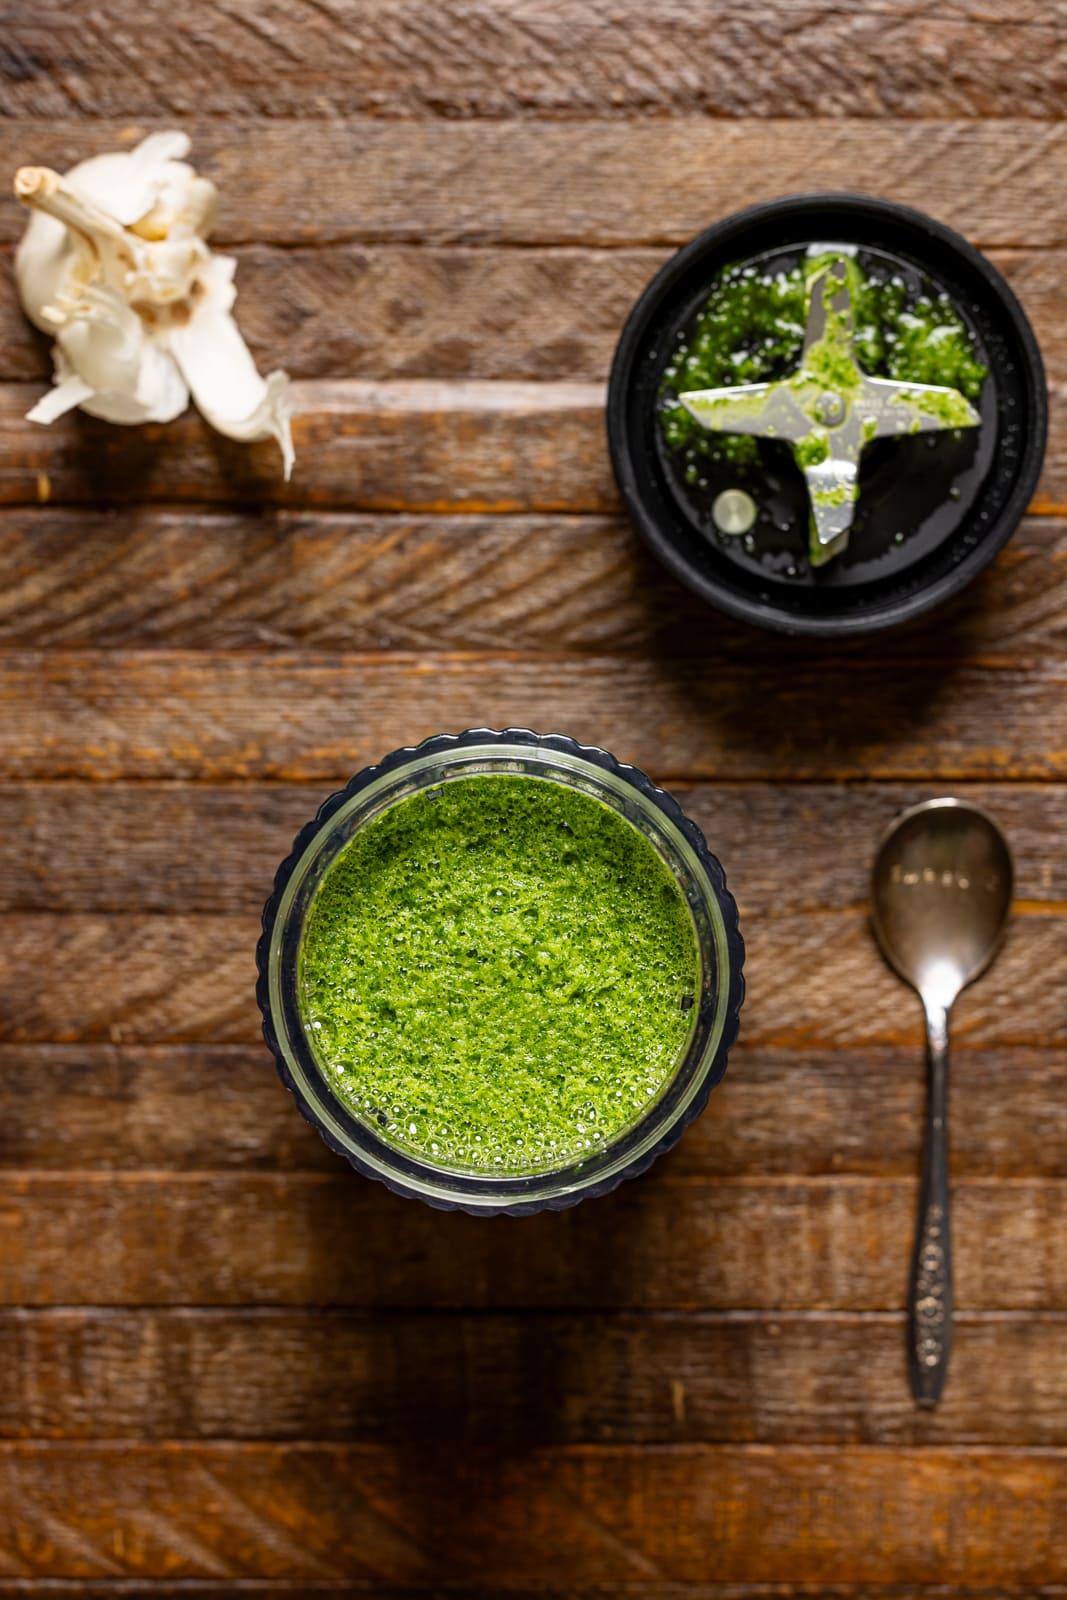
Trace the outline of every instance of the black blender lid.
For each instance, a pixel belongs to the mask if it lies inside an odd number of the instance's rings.
[[[942,224],[909,208],[865,196],[828,193],[788,197],[733,214],[696,237],[665,265],[640,296],[620,337],[609,384],[607,423],[613,466],[624,504],[641,536],[671,571],[709,603],[755,624],[794,634],[838,636],[867,632],[908,621],[955,594],[995,557],[1026,510],[1040,474],[1047,428],[1047,393],[1039,349],[1026,317],[1006,281],[976,248]],[[705,447],[692,463],[664,434],[662,387],[680,343],[690,337],[709,293],[725,272],[759,274],[769,281],[814,254],[839,251],[855,258],[870,281],[893,283],[906,302],[946,301],[987,373],[975,401],[981,424],[965,430],[877,441],[863,450],[855,522],[846,552],[819,566],[808,560],[810,500],[792,450],[780,440],[756,440],[741,466],[735,453]],[[722,533],[710,509],[739,494],[758,519],[743,539]]]

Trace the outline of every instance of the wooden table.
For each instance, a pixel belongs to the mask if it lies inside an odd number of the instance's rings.
[[[746,1600],[783,1592],[916,1596],[932,1586],[1020,1595],[1067,1582],[1067,523],[1067,42],[1064,16],[1039,3],[625,0],[208,0],[0,4],[0,168],[73,161],[178,123],[223,194],[219,239],[239,257],[240,314],[260,360],[297,378],[297,473],[282,486],[273,447],[227,446],[191,415],[167,429],[114,430],[77,416],[44,431],[21,420],[47,375],[47,356],[0,276],[0,825],[3,831],[0,1094],[0,1597],[560,1596],[641,1600]],[[260,904],[295,829],[338,780],[396,745],[470,724],[514,721],[601,742],[675,788],[722,856],[743,906],[751,994],[727,1083],[676,1152],[646,1178],[578,1211],[514,1223],[435,1214],[354,1176],[302,1125],[259,1042],[252,959]],[[1044,346],[1054,399],[1050,451],[1033,513],[995,567],[958,604],[913,633],[832,650],[779,643],[707,612],[649,562],[619,515],[603,446],[603,379],[631,299],[671,248],[714,218],[758,197],[856,184],[932,211],[986,248],[1024,298]],[[949,1390],[937,1414],[916,1414],[905,1382],[902,1308],[915,1197],[923,1071],[919,1006],[885,972],[866,929],[865,878],[874,838],[900,805],[945,790],[976,797],[1004,822],[1017,856],[1019,905],[1003,958],[959,1007],[952,1119],[959,1316]],[[24,219],[7,204],[0,233],[9,251]]]

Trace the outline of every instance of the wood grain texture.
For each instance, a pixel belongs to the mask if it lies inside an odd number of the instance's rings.
[[[575,1210],[524,1218],[520,1233],[502,1221],[436,1213],[341,1170],[336,1177],[320,1174],[3,1174],[0,1179],[0,1305],[334,1305],[365,1308],[444,1308],[900,1310],[903,1302],[916,1181],[853,1177],[720,1179],[674,1178],[662,1171]],[[954,1195],[956,1305],[965,1310],[1067,1310],[1067,1184],[1060,1179],[960,1181]]]
[[[1067,177],[1067,126],[1015,117],[974,121],[806,118],[801,137],[795,119],[717,121],[689,118],[623,123],[584,119],[540,124],[522,120],[391,122],[347,119],[244,121],[183,119],[198,167],[216,182],[224,199],[218,230],[219,243],[342,243],[653,245],[679,244],[715,219],[746,204],[792,192],[856,188],[856,151],[862,150],[864,189],[931,212],[984,248],[1039,248],[1067,245],[1067,221],[1057,201]],[[65,169],[88,155],[128,146],[169,120],[24,120],[0,123],[0,170],[13,171],[26,161]],[[0,211],[0,243],[18,239],[25,217],[13,204]]]
[[[0,1579],[0,1600],[151,1600],[297,1600],[352,1600],[426,1600],[447,1595],[447,1600],[482,1600],[486,1591],[476,1584],[438,1585],[384,1584],[374,1579],[229,1579],[220,1584],[206,1579],[112,1579],[102,1582],[89,1579]],[[943,1600],[950,1594],[953,1600],[1063,1600],[1067,1589],[1056,1583],[1027,1586],[1025,1591],[1000,1585],[994,1588],[881,1585],[822,1585],[706,1583],[643,1581],[561,1587],[507,1587],[508,1600]]]
[[[149,1169],[344,1172],[336,1158],[294,1111],[263,1046],[124,1046],[96,1045],[0,1045],[0,1166],[10,1171],[121,1170]],[[847,1174],[914,1178],[918,1169],[923,1070],[919,1042],[808,1050],[749,1044],[742,1039],[710,1107],[663,1163],[673,1176],[731,1177]],[[971,1047],[956,1049],[952,1064],[952,1169],[955,1177],[1067,1178],[1067,1061],[1061,1048]],[[901,1020],[915,1026],[904,997]]]
[[[329,791],[324,784],[230,784],[29,782],[0,784],[0,833],[19,844],[0,881],[0,909],[7,911],[82,912],[259,913],[277,865],[288,853],[297,831],[315,815]],[[746,913],[856,911],[866,900],[870,860],[878,838],[898,811],[942,792],[931,783],[869,783],[676,783],[673,790],[723,862]],[[1055,912],[1067,901],[1067,863],[1054,842],[1067,825],[1067,788],[1054,782],[1031,785],[1000,782],[961,785],[960,793],[997,816],[1010,841],[1016,866],[1016,891],[1026,913]]]
[[[191,410],[173,423],[124,429],[74,412],[47,428],[24,420],[37,391],[26,385],[0,386],[0,505],[74,502],[91,506],[181,501],[243,505],[438,511],[614,510],[615,493],[605,446],[602,388],[590,384],[379,383],[342,380],[293,386],[294,438],[299,465],[290,484],[282,480],[279,451],[272,440],[251,446],[224,439]],[[1057,476],[1047,473],[1046,499],[1056,494]]]
[[[5,963],[0,972],[0,1042],[251,1043],[260,1037],[260,1017],[253,998],[253,961],[259,918],[240,915],[113,915],[13,913],[5,921]],[[752,914],[743,917],[748,988],[743,1024],[746,1042],[763,1046],[812,1050],[894,1044],[919,1049],[922,1011],[876,953],[864,908],[835,912]],[[996,980],[974,986],[961,997],[953,1014],[953,1037],[959,1046],[1052,1048],[1067,1044],[1067,920],[1060,912],[1017,917],[997,961]]]
[[[9,0],[0,10],[4,41],[0,117],[353,117],[530,117],[679,115],[821,117],[829,115],[950,117],[1057,116],[1067,87],[1067,51],[1054,14],[1031,4],[1012,9],[919,3],[862,4],[843,10],[829,0],[743,5],[597,4],[446,0],[434,9],[432,27],[419,0],[392,0],[372,6],[341,0],[330,5],[262,3],[252,13],[215,2],[176,15],[162,0],[111,5],[108,29],[87,29],[57,0],[25,10]]]
[[[363,1600],[426,1600],[428,1595],[446,1594],[449,1600],[476,1600],[485,1590],[471,1584],[424,1587],[385,1585],[374,1580],[230,1580],[221,1586],[209,1580],[151,1579],[147,1585],[139,1580],[110,1579],[104,1584],[84,1579],[62,1580],[44,1579],[0,1580],[0,1600],[29,1600],[46,1595],[64,1600],[131,1600],[173,1600],[177,1597],[209,1600],[328,1600],[332,1597],[359,1597]],[[999,1585],[995,1588],[937,1588],[894,1585],[820,1585],[818,1589],[790,1584],[679,1583],[642,1581],[569,1587],[507,1588],[508,1600],[817,1600],[941,1600],[950,1592],[954,1600],[1061,1600],[1067,1589],[1058,1584],[1031,1585],[1024,1591]]]
[[[291,247],[251,244],[236,248],[239,325],[263,368],[281,365],[295,378],[603,379],[624,319],[641,288],[666,257],[665,250],[587,250],[572,247],[535,249],[341,245]],[[19,307],[13,278],[4,270],[0,274],[0,380],[51,381],[49,341],[34,331]],[[1019,260],[1028,263],[1035,288],[1027,303],[1049,315],[1056,298],[1053,267],[1059,251],[1019,252]],[[13,253],[10,244],[3,250],[4,266]]]
[[[64,165],[177,122],[223,193],[219,240],[239,256],[240,318],[263,369],[285,364],[298,381],[297,479],[283,491],[274,448],[226,445],[191,415],[168,429],[120,431],[78,417],[45,431],[22,420],[48,376],[48,347],[22,320],[7,269],[25,214],[0,207],[0,913],[0,1600],[323,1600],[1067,1600],[1067,861],[1067,748],[1063,735],[1067,537],[1066,16],[1033,0],[767,0],[637,8],[631,0],[264,0],[74,7],[0,0],[0,156]],[[251,989],[258,910],[277,861],[327,788],[399,742],[480,721],[550,723],[614,747],[672,783],[722,855],[744,907],[750,988],[743,1041],[707,1113],[651,1175],[592,1206],[511,1225],[432,1213],[353,1176],[299,1119],[261,1043]],[[992,570],[931,628],[829,653],[749,635],[700,607],[643,555],[619,514],[603,439],[603,379],[627,308],[673,245],[745,202],[804,188],[857,188],[857,151],[866,187],[932,211],[993,252],[1034,318],[1052,384],[1053,438],[1032,518]],[[867,859],[880,828],[905,803],[959,787],[1003,820],[1018,858],[1018,915],[998,966],[959,1004],[952,1112],[959,1312],[952,1376],[939,1412],[915,1413],[903,1374],[903,1308],[923,1074],[918,1007],[881,964],[865,924]]]
[[[173,423],[124,429],[75,412],[45,428],[24,417],[40,392],[30,385],[0,385],[0,507],[43,503],[127,506],[152,502],[409,512],[617,512],[618,502],[605,443],[603,387],[586,383],[374,382],[339,380],[293,385],[294,439],[299,464],[290,483],[282,481],[278,448],[271,440],[248,446],[224,439],[191,410]],[[1034,514],[1067,514],[1066,392],[1052,396],[1052,440],[1030,508]]]
[[[340,243],[316,247],[241,246],[237,250],[240,325],[263,369],[282,365],[296,378],[535,380],[603,381],[626,316],[641,290],[671,253],[663,248],[502,247],[364,246]],[[1059,390],[1067,377],[1064,329],[1067,318],[1067,254],[1060,249],[993,251],[991,257],[1021,298],[1036,330],[1052,387]],[[0,381],[51,380],[50,342],[35,332],[20,310],[12,276],[0,269]],[[5,267],[12,253],[10,244],[0,254]]]
[[[287,855],[295,834],[317,811],[329,790],[321,784],[264,784],[254,787],[115,782],[107,783],[0,784],[0,831],[20,845],[0,881],[0,909],[45,912],[259,912],[278,863]],[[867,895],[867,875],[875,842],[897,812],[940,791],[926,784],[811,784],[674,784],[676,795],[723,861],[746,913],[857,909]],[[1056,849],[1057,832],[1067,826],[1067,792],[1061,784],[1001,784],[962,785],[960,792],[1001,819],[1016,860],[1016,892],[1030,912],[1055,909],[1067,900],[1067,863]]]
[[[1067,1438],[1067,1370],[1062,1359],[1063,1317],[964,1313],[956,1323],[951,1384],[937,1412],[917,1412],[901,1379],[904,1324],[897,1314],[620,1313],[573,1315],[354,1313],[313,1310],[67,1310],[0,1312],[0,1358],[12,1379],[0,1396],[0,1437],[293,1440],[304,1438],[413,1447],[443,1442],[456,1447],[591,1443],[960,1444],[1061,1447]]]
[[[449,1600],[480,1600],[486,1591],[477,1585],[421,1586],[387,1584],[366,1579],[231,1579],[220,1584],[205,1579],[126,1579],[113,1577],[102,1583],[89,1579],[0,1579],[0,1600],[114,1600],[235,1600],[329,1600],[333,1597],[358,1597],[362,1600],[425,1600],[445,1594]],[[1067,1591],[1060,1583],[1029,1585],[1025,1591],[1000,1585],[993,1588],[884,1585],[800,1585],[790,1584],[678,1583],[670,1581],[640,1581],[561,1588],[508,1586],[508,1600],[944,1600],[950,1593],[953,1600],[1062,1600]]]
[[[399,744],[472,726],[529,726],[564,731],[651,771],[659,781],[877,778],[896,781],[1061,780],[1067,775],[1067,747],[1061,747],[1061,705],[1067,669],[1056,660],[1015,668],[995,661],[898,660],[890,673],[875,653],[849,657],[801,648],[784,652],[769,695],[767,664],[759,656],[710,670],[700,659],[589,657],[579,663],[552,657],[353,655],[331,657],[208,655],[186,652],[9,652],[0,657],[0,781],[87,779],[304,780],[335,784]]]
[[[1029,1455],[984,1449],[899,1450],[677,1446],[637,1451],[623,1447],[412,1453],[366,1446],[9,1444],[0,1448],[0,1548],[5,1575],[104,1576],[352,1576],[432,1588],[443,1569],[458,1584],[479,1584],[493,1592],[557,1582],[562,1567],[575,1590],[616,1582],[702,1582],[710,1565],[721,1582],[791,1582],[801,1560],[811,1583],[1059,1583],[1067,1573],[1067,1556],[1058,1532],[1067,1506],[1067,1461],[1061,1451]]]
[[[622,517],[245,514],[135,509],[123,514],[45,508],[0,511],[0,558],[7,580],[0,598],[0,645],[48,648],[267,650],[350,652],[463,650],[635,655],[696,655],[713,662],[761,657],[773,668],[781,649],[770,639],[709,609],[661,568]],[[906,661],[917,652],[951,661],[965,655],[1020,664],[1067,656],[1067,522],[1053,518],[1028,519],[992,567],[940,614],[936,630],[924,622],[891,636],[836,646],[845,655]]]

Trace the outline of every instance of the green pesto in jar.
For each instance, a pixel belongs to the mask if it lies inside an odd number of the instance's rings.
[[[725,269],[714,282],[702,309],[682,336],[664,373],[660,389],[661,428],[668,448],[686,451],[685,481],[695,485],[701,477],[700,458],[710,457],[739,466],[757,462],[760,445],[755,437],[708,432],[681,404],[677,396],[686,391],[770,381],[787,376],[801,363],[810,283],[840,252],[832,251],[802,259],[786,269],[771,271],[754,262]],[[948,294],[933,289],[917,294],[898,275],[868,275],[853,256],[849,261],[854,318],[855,358],[868,375],[956,389],[972,402],[978,399],[987,370],[978,359],[974,339]],[[828,389],[847,387],[848,373],[820,372]]]
[[[673,874],[643,835],[608,805],[570,786],[534,777],[490,774],[461,777],[403,799],[355,834],[328,869],[312,900],[301,943],[299,970],[301,1008],[312,1047],[336,1096],[379,1136],[438,1166],[511,1174],[564,1166],[596,1153],[637,1120],[668,1082],[690,1036],[699,970],[695,926]]]

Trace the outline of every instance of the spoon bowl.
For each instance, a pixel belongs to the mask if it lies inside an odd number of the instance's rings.
[[[928,1045],[928,1091],[922,1176],[908,1299],[908,1350],[912,1392],[919,1406],[936,1406],[944,1387],[951,1344],[953,1298],[947,1143],[948,1028],[950,1009],[961,990],[985,970],[1002,940],[1012,901],[1013,869],[1009,848],[996,823],[981,810],[951,798],[923,802],[899,816],[884,837],[872,868],[872,919],[876,937],[890,965],[920,995],[925,1013]]]
[[[1013,871],[1009,848],[997,824],[980,809],[953,799],[936,799],[912,808],[898,817],[885,836],[874,864],[872,879],[873,920],[879,944],[896,973],[927,999],[949,1008],[959,992],[988,966],[1003,936],[1012,897]]]

